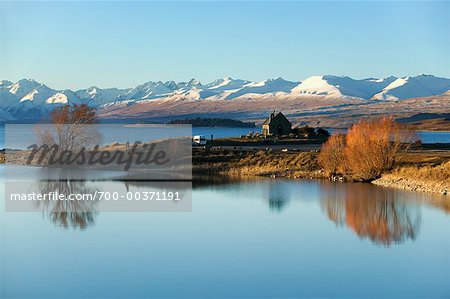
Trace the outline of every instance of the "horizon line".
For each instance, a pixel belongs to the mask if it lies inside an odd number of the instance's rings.
[[[175,82],[176,84],[183,83],[187,83],[193,80],[197,81],[203,86],[204,86],[213,82],[220,79],[245,80],[250,82],[248,83],[265,82],[263,81],[283,79],[282,80],[296,83],[300,83],[304,81],[309,78],[316,77],[332,76],[334,77],[349,78],[358,81],[373,79],[384,79],[392,77],[399,79],[400,78],[412,78],[422,76],[432,76],[437,78],[450,79],[450,76],[440,76],[432,74],[420,73],[422,74],[404,76],[388,75],[389,76],[377,77],[370,76],[368,77],[358,78],[347,75],[337,75],[329,74],[315,75],[311,75],[299,81],[286,79],[280,76],[269,78],[262,80],[251,80],[240,77],[231,76],[227,76],[219,77],[210,81],[206,81],[197,79],[193,77],[187,80],[153,80],[141,81],[142,83],[135,84],[130,87],[118,87],[114,86],[104,87],[99,87],[99,85],[93,84],[87,87],[83,88],[62,88],[64,89],[50,87],[44,80],[37,80],[34,78],[26,78],[24,77],[18,80],[1,79],[0,82],[4,82],[5,81],[10,82],[13,84],[17,83],[22,80],[33,81],[44,85],[52,89],[60,91],[69,90],[73,90],[78,91],[87,89],[91,88],[108,89],[116,88],[117,89],[130,89],[150,82],[155,83],[162,83]]]

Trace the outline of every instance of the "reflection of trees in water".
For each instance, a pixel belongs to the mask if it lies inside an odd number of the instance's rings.
[[[280,212],[287,205],[287,201],[285,198],[278,196],[270,196],[268,201],[270,210]]]
[[[351,228],[359,237],[364,238],[366,237],[376,243],[387,245],[394,243],[400,243],[408,239],[415,240],[420,226],[420,216],[417,210],[412,210],[411,206],[397,197],[398,193],[394,191],[375,187],[364,184],[335,184],[330,187],[324,186],[326,190],[322,205],[328,216],[332,221],[340,225],[345,225]]]
[[[268,202],[270,210],[273,211],[280,212],[288,205],[289,201],[288,196],[286,196],[286,190],[284,185],[280,183],[269,183],[269,191]]]
[[[343,193],[341,192],[341,188],[335,188],[338,186],[334,185],[333,188],[328,186],[324,187],[327,191],[325,201],[322,201],[322,206],[325,210],[329,219],[339,225],[343,225],[345,222],[345,207]]]
[[[210,190],[222,190],[233,187],[229,186],[237,185],[236,189],[241,188],[248,190],[251,188],[256,188],[259,190],[267,191],[267,197],[264,195],[264,200],[268,205],[270,210],[274,212],[280,212],[289,205],[290,198],[286,191],[290,189],[279,181],[270,180],[266,178],[256,177],[249,178],[241,177],[238,178],[225,176],[206,176],[194,175],[192,183],[193,190],[200,190],[203,188]],[[244,190],[242,194],[246,194]],[[260,181],[261,185],[258,184]]]
[[[95,206],[98,201],[88,200],[57,200],[47,201],[38,201],[38,204],[46,217],[48,217],[54,224],[67,228],[71,227],[74,228],[85,229],[94,224],[96,215]],[[86,182],[82,181],[77,181],[61,180],[59,181],[42,181],[39,186],[41,194],[45,194],[50,192],[54,192],[60,194],[64,194],[67,198],[69,194],[95,194],[95,189],[86,185]]]

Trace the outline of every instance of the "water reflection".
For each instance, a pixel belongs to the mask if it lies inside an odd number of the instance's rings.
[[[361,238],[367,238],[376,243],[388,246],[394,243],[401,243],[408,239],[415,240],[418,233],[421,221],[420,214],[416,206],[405,200],[405,194],[401,192],[376,187],[366,184],[324,184],[322,196],[322,207],[330,219],[338,225],[344,225],[350,228]]]
[[[49,195],[49,200],[39,200],[32,202],[24,201],[32,204],[32,210],[40,210],[46,218],[50,219],[55,225],[66,228],[85,229],[94,225],[96,216],[101,212],[121,212],[160,211],[191,211],[191,193],[192,187],[190,182],[131,181],[101,181],[51,180],[32,183],[32,188],[25,188],[31,192],[43,195]],[[178,197],[183,200],[171,200]],[[158,194],[148,194],[153,192]]]
[[[280,212],[285,208],[288,206],[289,201],[289,197],[287,193],[286,188],[283,184],[275,184],[271,183],[269,187],[268,201],[269,207],[271,211]]]
[[[207,190],[212,193],[217,192],[224,194],[233,191],[233,199],[239,194],[238,198],[257,198],[266,202],[271,211],[279,213],[287,209],[292,201],[316,201],[317,196],[319,196],[321,208],[329,219],[338,225],[348,227],[361,238],[367,238],[376,243],[388,246],[395,243],[401,243],[407,240],[416,240],[421,222],[419,207],[409,197],[410,193],[376,187],[369,184],[349,184],[325,182],[271,181],[254,181],[242,182],[217,180],[213,182],[207,182],[200,180],[194,180],[194,190],[202,191]],[[44,215],[57,225],[67,228],[85,229],[95,224],[97,201],[43,201],[39,203]],[[92,193],[102,187],[95,182],[74,181],[46,181],[40,183],[41,193],[57,192],[61,194]],[[146,182],[114,181],[114,185],[128,191],[132,188],[140,188],[153,189],[159,187],[153,182]]]
[[[88,201],[68,200],[64,201],[58,200],[53,201],[37,201],[37,204],[46,217],[48,217],[55,225],[67,228],[84,229],[94,225],[97,212],[95,211],[95,207],[98,201]],[[54,192],[58,194],[62,194],[67,197],[70,194],[95,194],[96,189],[91,186],[88,186],[87,182],[81,181],[59,180],[61,181],[43,181],[39,182],[39,189],[42,194],[47,193]]]

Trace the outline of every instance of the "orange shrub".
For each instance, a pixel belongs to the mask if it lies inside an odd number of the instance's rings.
[[[345,173],[349,178],[359,181],[366,181],[378,178],[386,170],[392,169],[397,157],[402,151],[406,149],[409,143],[414,141],[414,135],[413,133],[394,121],[392,117],[385,117],[373,120],[362,120],[357,124],[351,127],[346,137],[346,146],[344,150],[345,162]]]
[[[341,173],[350,180],[361,181],[368,181],[380,177],[383,172],[392,168],[399,154],[407,148],[409,144],[417,139],[412,131],[395,122],[392,117],[384,117],[379,119],[369,120],[361,120],[359,123],[352,126],[345,137],[335,137],[331,138],[325,143],[319,156],[319,163],[327,174]]]
[[[322,147],[321,151],[318,157],[318,162],[324,171],[328,176],[337,174],[344,163],[345,134],[338,134],[336,135],[332,135]]]

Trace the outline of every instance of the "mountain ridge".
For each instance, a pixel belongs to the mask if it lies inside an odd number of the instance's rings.
[[[302,81],[289,81],[280,77],[253,82],[248,80],[226,77],[204,84],[194,78],[186,82],[165,81],[149,81],[131,88],[100,88],[92,86],[85,89],[75,90],[66,89],[62,90],[53,89],[44,84],[31,79],[22,79],[16,82],[5,80],[0,81],[0,119],[26,119],[40,118],[56,106],[71,103],[87,104],[100,109],[117,105],[118,107],[127,106],[142,102],[163,99],[169,101],[182,101],[221,100],[232,101],[238,99],[247,99],[291,97],[323,97],[333,99],[355,99],[369,101],[401,101],[410,98],[436,96],[450,93],[450,79],[437,77],[430,75],[421,75],[413,77],[395,77],[356,79],[346,76],[323,75],[309,77]]]

